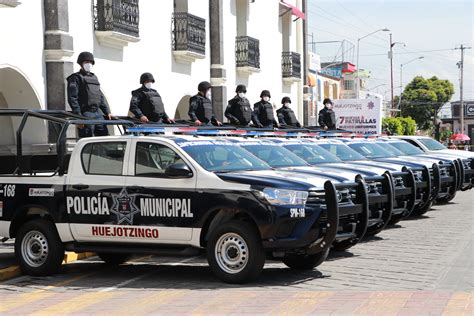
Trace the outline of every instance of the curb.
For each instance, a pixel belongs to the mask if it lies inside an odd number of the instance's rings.
[[[0,281],[3,281],[17,277],[22,275],[20,267],[18,265],[14,265],[3,269],[0,269]],[[96,256],[96,254],[91,252],[79,253],[70,252],[66,252],[64,256],[64,259],[62,264],[66,264],[71,263],[75,261],[80,260],[91,257]]]

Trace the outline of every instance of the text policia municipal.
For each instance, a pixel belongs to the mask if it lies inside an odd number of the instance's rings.
[[[174,217],[193,218],[194,216],[191,207],[191,199],[167,198],[140,198],[139,201],[140,208],[136,207],[139,211],[141,216],[162,217]],[[88,215],[110,215],[110,209],[107,197],[99,196],[87,197],[81,196],[71,197],[72,196],[66,198],[67,214]],[[127,209],[134,209],[130,204],[121,211],[123,212]],[[131,204],[135,202],[132,201],[125,201]]]

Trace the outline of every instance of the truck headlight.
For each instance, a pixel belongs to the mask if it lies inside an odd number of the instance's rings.
[[[305,205],[308,197],[308,191],[301,191],[289,190],[274,188],[267,187],[260,191],[262,197],[272,205]]]

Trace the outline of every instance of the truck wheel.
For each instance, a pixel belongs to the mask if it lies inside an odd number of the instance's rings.
[[[218,278],[227,283],[243,283],[251,281],[257,278],[262,271],[265,261],[265,255],[259,235],[250,225],[242,221],[230,221],[221,225],[210,233],[206,250],[208,262],[211,270]]]
[[[415,207],[411,215],[412,216],[420,216],[428,212],[431,208],[433,204],[433,201],[430,201],[425,205],[421,207]]]
[[[15,253],[20,265],[21,270],[24,274],[36,276],[42,276],[51,275],[59,271],[63,260],[65,251],[54,224],[48,220],[39,219],[30,221],[24,224],[19,230],[15,240]]]
[[[440,199],[435,200],[440,204],[444,204],[447,203],[451,201],[455,198],[457,192],[455,190],[454,194],[450,194],[447,196]]]
[[[123,263],[124,263],[130,259],[131,255],[127,254],[119,253],[97,253],[97,254],[102,261],[109,265],[119,265]]]
[[[348,240],[338,241],[334,241],[332,245],[332,249],[336,251],[344,251],[356,245],[358,241],[359,240],[351,239],[346,239]]]
[[[329,248],[325,250],[320,252],[316,254],[308,255],[290,255],[283,258],[282,262],[290,268],[297,270],[311,270],[316,267],[320,265],[327,257],[329,252]]]

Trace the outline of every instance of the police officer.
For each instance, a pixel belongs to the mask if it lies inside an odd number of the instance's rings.
[[[335,113],[332,108],[333,108],[333,104],[331,100],[329,98],[325,98],[327,99],[324,99],[323,103],[325,107],[321,110],[320,109],[318,120],[319,125],[325,130],[327,130],[336,129],[336,122]]]
[[[263,90],[260,95],[261,99],[260,101],[254,104],[254,109],[252,115],[252,120],[254,124],[258,127],[263,128],[273,128],[273,126],[279,127],[278,122],[274,119],[273,105],[269,101],[271,97],[269,90]]]
[[[281,108],[277,110],[277,115],[279,123],[283,126],[294,127],[301,127],[301,125],[297,119],[295,114],[293,110],[292,110],[290,106],[291,104],[291,99],[288,97],[283,97],[281,101],[282,105],[282,107]]]
[[[248,126],[251,121],[252,112],[251,109],[250,104],[248,100],[245,96],[247,91],[246,90],[246,86],[242,84],[239,84],[236,89],[236,96],[230,100],[229,99],[228,105],[225,111],[225,115],[229,120],[232,125],[239,126]]]
[[[67,93],[68,101],[73,113],[84,116],[90,119],[102,120],[105,117],[110,120],[111,118],[110,110],[100,89],[100,84],[97,77],[91,71],[95,62],[93,54],[89,52],[81,52],[78,57],[77,62],[80,65],[81,69],[67,78]],[[108,131],[105,125],[86,125],[84,126],[79,126],[79,137],[104,136],[108,135]]]
[[[211,85],[208,81],[204,81],[198,84],[198,94],[190,98],[189,103],[189,109],[188,114],[190,118],[196,126],[205,125],[215,125],[219,126],[223,124],[217,120],[214,115],[211,100]]]
[[[161,96],[156,90],[152,88],[152,85],[155,81],[153,75],[147,72],[140,75],[140,83],[142,86],[138,89],[132,91],[132,96],[130,104],[130,110],[141,122],[146,123],[150,122],[159,123],[165,123],[172,124],[176,122],[173,119],[169,118],[165,111]]]

